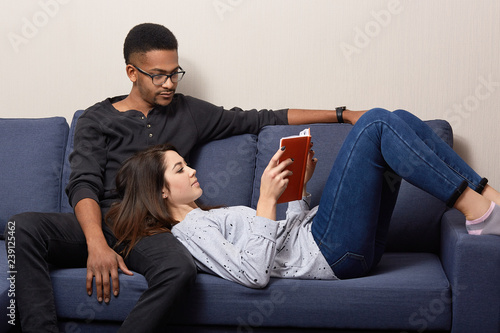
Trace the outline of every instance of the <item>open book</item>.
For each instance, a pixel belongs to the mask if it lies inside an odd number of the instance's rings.
[[[299,133],[299,135],[292,136],[281,138],[280,143],[280,147],[286,146],[286,148],[280,160],[285,160],[291,157],[294,161],[287,169],[293,173],[289,178],[289,182],[287,187],[281,196],[278,200],[278,203],[283,203],[296,200],[300,200],[302,197],[302,193],[308,154],[311,140],[310,129],[308,128]]]

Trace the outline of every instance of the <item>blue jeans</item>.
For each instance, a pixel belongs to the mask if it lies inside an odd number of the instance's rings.
[[[465,163],[461,158],[422,121],[407,111],[399,110],[392,112],[381,109],[372,109],[363,115],[349,133],[332,168],[321,198],[318,211],[312,225],[312,233],[322,253],[337,276],[341,279],[359,277],[367,274],[379,261],[384,251],[390,221],[397,197],[401,178],[452,206],[467,185],[477,191],[484,180]]]

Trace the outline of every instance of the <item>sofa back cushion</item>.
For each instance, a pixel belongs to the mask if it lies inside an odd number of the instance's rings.
[[[312,124],[310,125],[291,125],[269,126],[262,129],[258,138],[258,149],[256,167],[256,173],[254,181],[254,190],[252,198],[252,207],[255,208],[259,198],[259,192],[262,173],[267,166],[271,157],[275,154],[279,147],[280,139],[287,136],[297,135],[305,128],[310,128],[312,138],[311,140],[314,144],[315,156],[318,160],[314,175],[308,184],[308,192],[312,194],[311,207],[318,206],[325,183],[335,159],[340,149],[345,138],[349,132],[352,126],[345,124]],[[288,203],[283,203],[278,205],[277,210],[277,219],[284,219]]]
[[[29,211],[46,212],[59,212],[61,199],[60,194],[62,185],[61,178],[62,169],[68,132],[68,125],[64,117],[52,117],[51,118],[29,119],[0,119],[0,173],[2,177],[0,192],[0,228],[3,232],[6,223],[11,216],[15,214]]]
[[[250,206],[252,197],[257,149],[257,135],[244,134],[227,138],[222,140],[213,141],[194,149],[190,157],[190,163],[197,171],[196,175],[204,193],[200,199],[201,203],[211,206],[217,205],[232,206],[239,205]]]
[[[405,252],[409,251],[438,253],[439,249],[440,229],[440,219],[447,207],[442,202],[410,184],[403,181],[391,222],[387,246],[388,251]],[[314,144],[315,155],[319,160],[314,175],[308,185],[308,192],[312,194],[312,207],[318,204],[325,184],[336,156],[341,146],[352,126],[347,124],[313,124],[311,125],[287,126],[271,126],[263,128],[258,138],[258,148],[252,205],[255,209],[259,196],[260,178],[271,157],[278,150],[280,138],[285,136],[296,135],[303,129],[307,127],[311,128],[312,140]],[[452,145],[452,133],[450,125],[446,121],[434,120],[427,122],[448,144]],[[278,219],[283,219],[285,215],[287,204],[278,204],[277,213]]]

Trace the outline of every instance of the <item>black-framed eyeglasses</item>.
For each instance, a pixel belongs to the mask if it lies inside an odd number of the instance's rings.
[[[146,72],[138,67],[134,65],[131,65],[143,74],[148,76],[152,79],[152,83],[155,85],[160,86],[164,84],[170,78],[173,83],[180,82],[183,77],[185,73],[185,72],[180,66],[177,71],[177,72],[169,74],[153,74],[155,75]]]

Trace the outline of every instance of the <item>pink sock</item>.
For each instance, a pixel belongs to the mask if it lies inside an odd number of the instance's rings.
[[[471,221],[470,220],[466,220],[466,227],[469,234],[474,235],[479,235],[483,234],[483,231],[486,226],[490,221],[488,219],[492,214],[496,206],[496,205],[493,201],[485,214],[479,218]]]

